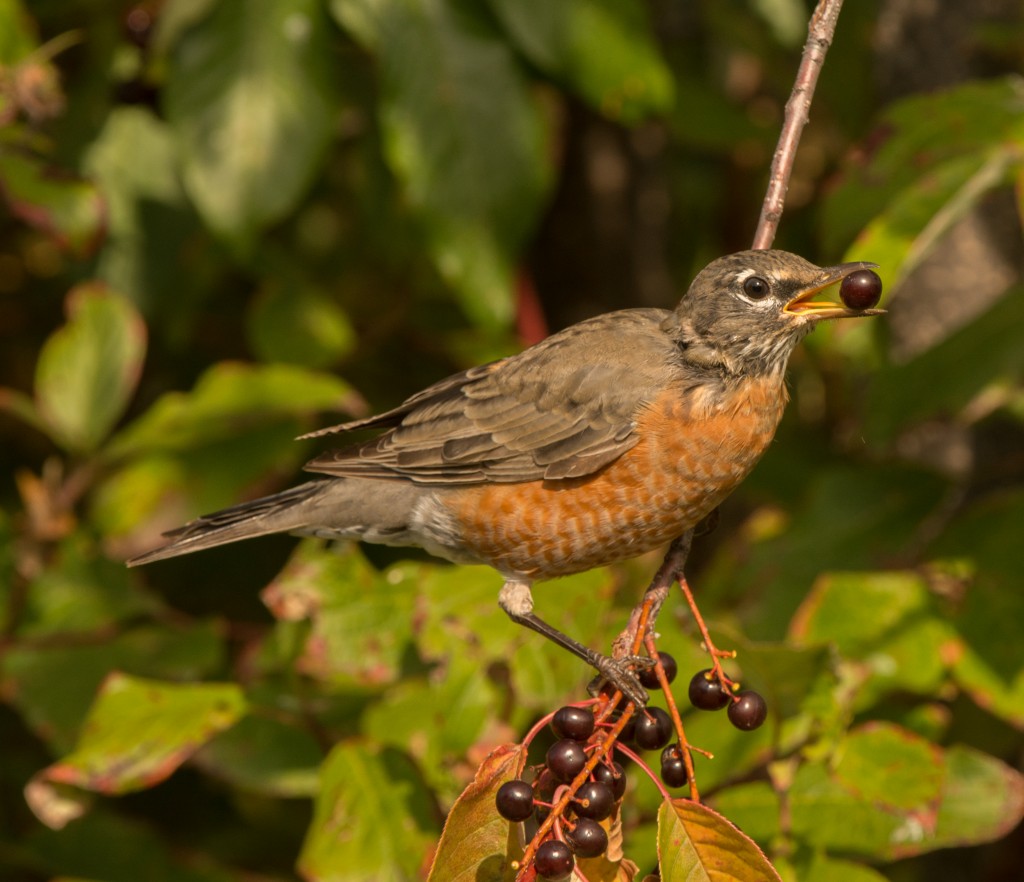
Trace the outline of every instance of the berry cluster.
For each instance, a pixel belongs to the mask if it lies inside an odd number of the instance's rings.
[[[533,868],[538,878],[547,882],[566,879],[573,873],[576,858],[592,858],[605,853],[609,838],[601,822],[610,817],[625,791],[626,778],[621,765],[611,760],[607,738],[616,718],[621,722],[620,709],[611,709],[606,703],[597,718],[589,707],[565,706],[554,712],[549,723],[557,740],[550,746],[533,782],[517,779],[504,783],[495,794],[498,813],[508,821],[523,822],[535,817],[542,839],[533,854]],[[689,782],[689,759],[681,729],[678,741],[673,742],[675,727],[671,714],[656,706],[633,711],[618,735],[616,747],[635,759],[650,774],[654,774],[626,745],[641,750],[660,750],[660,779],[669,788],[685,787]],[[735,727],[747,731],[761,726],[767,715],[767,705],[757,692],[736,690],[736,684],[714,669],[699,672],[689,681],[689,698],[696,709],[717,710],[728,707],[728,717]],[[661,687],[661,671],[665,683],[672,683],[679,669],[672,655],[659,651],[657,660],[638,673],[638,679],[648,689]],[[588,765],[588,758],[600,749],[603,758],[575,790],[569,789]],[[558,816],[549,818],[557,803]],[[670,694],[669,706],[677,713]]]
[[[559,880],[567,878],[572,872],[576,856],[584,858],[595,857],[604,853],[608,845],[607,833],[600,823],[610,816],[625,790],[626,781],[622,768],[618,763],[606,761],[596,765],[589,778],[573,794],[568,810],[559,821],[558,830],[565,831],[563,837],[554,836],[539,844],[534,859],[534,867],[541,880]],[[597,728],[593,712],[587,708],[564,706],[553,715],[551,727],[558,739],[547,751],[544,766],[533,785],[520,779],[505,782],[496,794],[496,807],[501,816],[511,821],[526,821],[533,813],[540,824],[546,819],[556,788],[570,784],[582,772],[587,762],[586,745]]]

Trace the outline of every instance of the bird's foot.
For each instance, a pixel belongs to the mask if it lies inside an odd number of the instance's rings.
[[[610,684],[639,708],[645,707],[650,696],[640,683],[636,671],[640,669],[648,669],[654,666],[655,660],[646,656],[631,655],[618,658],[595,654],[589,661],[598,672],[598,676],[592,680],[588,687],[589,694],[596,696],[606,684]]]

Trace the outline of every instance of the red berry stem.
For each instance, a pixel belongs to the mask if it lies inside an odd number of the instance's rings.
[[[710,636],[708,629],[691,590],[685,577],[680,573],[678,583],[684,595],[701,635],[704,648],[711,659],[713,675],[717,678],[725,691],[731,695],[738,684],[727,675],[721,665],[721,659],[733,659],[737,656],[734,650],[721,650],[716,647]]]
[[[649,767],[643,757],[639,754],[623,744],[619,743],[615,745],[615,749],[633,761],[642,771],[648,775],[658,788],[664,799],[669,800],[673,798],[658,775]]]
[[[700,801],[695,772],[691,752],[692,748],[687,738],[679,711],[673,695],[652,634],[645,634],[645,647],[650,655],[657,660],[654,670],[661,686],[678,739],[687,773],[691,800],[695,802]],[[680,578],[680,582],[685,583],[684,579]]]

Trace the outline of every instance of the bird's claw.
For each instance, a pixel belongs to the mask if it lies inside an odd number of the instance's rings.
[[[616,658],[605,656],[599,656],[591,662],[599,673],[588,686],[588,692],[592,695],[596,695],[606,683],[610,684],[639,708],[645,707],[649,699],[648,693],[640,684],[635,672],[638,667],[646,669],[652,667],[656,661],[646,656],[631,656]]]

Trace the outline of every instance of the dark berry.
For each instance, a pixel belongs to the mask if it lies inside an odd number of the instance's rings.
[[[671,684],[676,676],[678,671],[678,667],[674,657],[667,653],[659,651],[658,654],[665,672],[666,680]],[[659,688],[660,684],[657,678],[654,667],[643,669],[639,674],[638,678],[641,684],[645,687],[649,689]]]
[[[524,821],[530,816],[534,808],[534,795],[532,786],[523,780],[511,780],[501,785],[497,792],[495,800],[498,813],[508,821]]]
[[[767,716],[767,705],[763,697],[755,691],[744,691],[737,694],[737,700],[732,702],[727,710],[729,721],[737,728],[746,731],[754,730],[763,724]]]
[[[599,764],[593,771],[593,775],[596,780],[608,785],[615,800],[620,800],[625,793],[626,785],[626,777],[622,766],[615,761],[608,764]]]
[[[661,778],[666,785],[673,788],[685,786],[688,780],[688,776],[685,764],[681,757],[666,761],[662,760],[660,771]]]
[[[663,764],[668,761],[682,758],[682,750],[679,743],[668,744],[662,751],[660,759]]]
[[[552,730],[561,738],[567,738],[582,742],[587,740],[595,730],[595,720],[592,711],[588,709],[570,706],[564,706],[555,712],[551,722]]]
[[[589,818],[580,818],[573,829],[565,835],[568,843],[577,856],[584,858],[598,857],[608,849],[608,835],[598,822]]]
[[[558,882],[569,877],[574,867],[574,861],[572,853],[568,845],[560,840],[552,839],[542,842],[535,853],[534,865],[539,877],[550,882]]]
[[[879,302],[882,291],[882,280],[875,272],[867,269],[854,272],[844,278],[840,286],[840,298],[845,306],[851,309],[862,310],[873,307]]]
[[[582,746],[575,740],[563,738],[553,744],[548,750],[546,756],[546,765],[556,779],[564,783],[572,781],[582,770],[586,763],[586,755]]]
[[[688,689],[688,694],[691,704],[696,708],[703,710],[720,710],[730,702],[730,695],[722,686],[718,678],[712,675],[712,671],[709,669],[696,673],[691,680]]]
[[[615,801],[612,790],[607,784],[597,781],[590,781],[584,783],[575,794],[573,801],[573,808],[577,816],[602,821],[611,814]]]
[[[659,749],[665,746],[671,737],[673,730],[672,720],[666,711],[660,708],[652,707],[645,710],[638,715],[634,739],[636,745],[642,749],[648,750]]]

